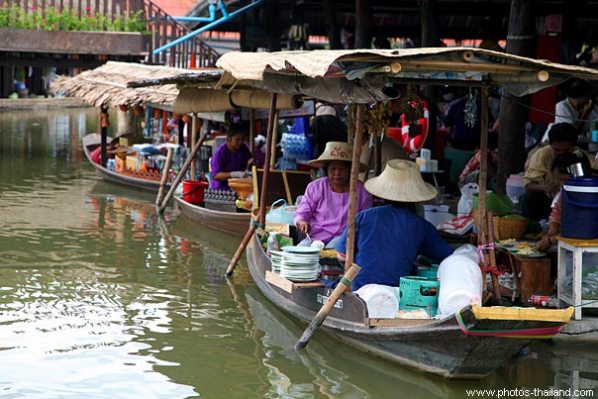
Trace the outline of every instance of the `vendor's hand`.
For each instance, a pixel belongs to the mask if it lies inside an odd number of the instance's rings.
[[[592,101],[593,100],[589,100],[583,107],[580,113],[580,115],[582,118],[583,119],[587,116],[593,107],[594,105]]]
[[[535,249],[542,252],[547,251],[552,245],[552,240],[551,236],[545,235],[536,243]]]
[[[241,178],[245,177],[245,171],[231,171],[230,174],[231,178]]]
[[[309,232],[310,226],[308,222],[304,220],[298,220],[295,224],[296,227],[301,233],[306,234]]]

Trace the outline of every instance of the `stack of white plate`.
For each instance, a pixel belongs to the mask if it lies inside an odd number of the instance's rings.
[[[271,268],[272,272],[276,273],[280,273],[281,267],[281,263],[283,255],[283,251],[270,251],[271,259]]]
[[[283,252],[281,264],[280,275],[292,281],[312,281],[317,279],[321,270],[319,263],[319,259],[320,249],[311,247],[302,247],[288,246],[283,248]]]

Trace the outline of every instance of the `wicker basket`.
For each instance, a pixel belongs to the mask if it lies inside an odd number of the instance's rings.
[[[529,224],[529,220],[525,219],[513,219],[497,217],[495,216],[493,219],[493,224],[494,240],[500,240],[513,239],[518,240],[522,238]]]

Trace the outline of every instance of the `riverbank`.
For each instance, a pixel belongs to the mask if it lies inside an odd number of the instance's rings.
[[[65,108],[73,108],[86,107],[91,106],[80,99],[69,97],[48,97],[50,98],[41,97],[39,98],[30,98],[8,99],[0,99],[0,110],[15,110],[38,109]]]

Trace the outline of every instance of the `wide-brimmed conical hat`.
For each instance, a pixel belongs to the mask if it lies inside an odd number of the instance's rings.
[[[352,162],[352,155],[353,149],[352,145],[346,142],[332,141],[327,142],[324,150],[322,154],[316,159],[308,161],[308,165],[309,165],[315,168],[323,168],[327,162],[334,161],[344,161],[350,163]],[[360,170],[364,171],[368,167],[364,164],[360,162]]]
[[[400,202],[421,202],[430,200],[436,197],[438,193],[435,187],[425,182],[424,181],[418,167],[415,162],[404,160],[395,159],[388,162],[383,172],[378,176],[370,179],[365,182],[365,189],[374,196],[388,200]]]

